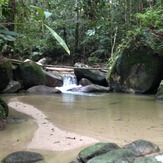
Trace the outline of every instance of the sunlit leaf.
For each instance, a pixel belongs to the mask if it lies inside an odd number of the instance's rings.
[[[52,14],[52,13],[45,11],[44,10],[44,15],[46,19],[50,17]]]
[[[44,10],[36,6],[30,5],[30,7],[37,11],[42,19],[43,17],[44,19],[45,14],[44,16]]]
[[[51,28],[45,24],[44,23],[45,26],[51,33],[59,43],[65,50],[70,56],[70,51],[68,47],[62,38]]]

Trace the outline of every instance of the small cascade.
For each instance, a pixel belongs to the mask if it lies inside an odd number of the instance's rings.
[[[65,74],[63,77],[63,86],[59,87],[57,87],[55,88],[59,90],[63,93],[67,93],[72,92],[68,90],[79,87],[82,87],[79,85],[77,85],[77,80],[75,75],[71,74]]]
[[[68,87],[72,85],[75,86],[77,85],[77,80],[75,75],[69,74],[65,74],[63,77],[63,87]]]

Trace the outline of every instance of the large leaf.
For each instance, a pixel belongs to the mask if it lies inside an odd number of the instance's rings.
[[[7,29],[8,30],[4,29],[0,29],[0,33],[3,34],[9,35],[12,36],[18,36],[19,34],[15,32],[11,31],[10,31]]]
[[[44,18],[45,17],[44,10],[43,10],[40,8],[36,6],[30,5],[30,7],[37,11],[39,13],[40,17],[40,18]]]
[[[65,50],[70,56],[70,51],[68,47],[62,38],[51,28],[45,24],[44,23],[45,26],[51,33],[59,43]]]
[[[39,13],[40,19],[38,16],[34,18],[36,18],[36,20],[43,19],[45,18],[46,20],[48,18],[53,14],[47,11],[44,11],[44,10],[36,6],[30,5],[30,7],[37,11]]]

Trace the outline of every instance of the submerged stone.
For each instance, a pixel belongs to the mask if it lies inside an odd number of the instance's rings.
[[[81,151],[78,155],[78,160],[79,160],[85,163],[86,162],[92,158],[103,154],[108,152],[111,151],[121,148],[119,146],[113,143],[97,143],[97,144],[90,146]]]
[[[12,153],[5,157],[2,161],[4,163],[30,163],[39,161],[44,159],[44,158],[41,154],[33,152],[25,151],[20,151]]]

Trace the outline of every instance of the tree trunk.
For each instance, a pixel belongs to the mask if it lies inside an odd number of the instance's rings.
[[[78,54],[79,46],[79,13],[78,0],[76,0],[76,5],[75,3],[76,9],[76,21],[75,34],[75,54]]]
[[[8,5],[9,11],[7,16],[6,17],[7,28],[11,31],[14,31],[14,23],[16,12],[16,5],[15,0],[9,0]]]

